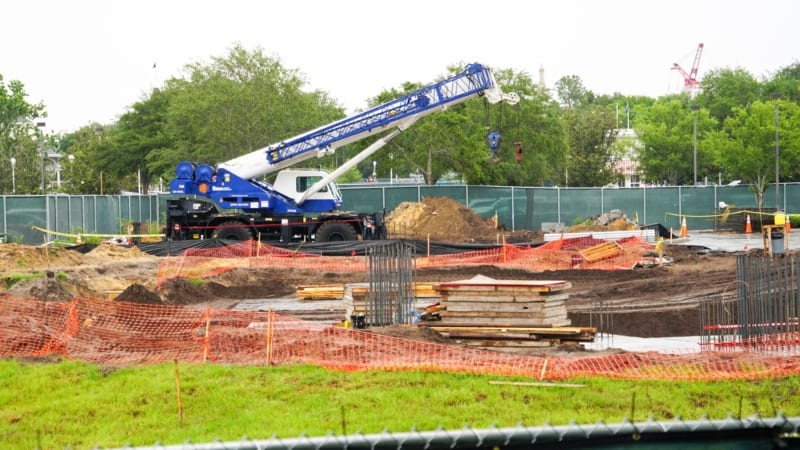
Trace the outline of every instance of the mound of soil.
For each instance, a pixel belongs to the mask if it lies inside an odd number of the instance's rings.
[[[443,197],[429,197],[418,203],[410,202],[404,202],[398,205],[386,218],[386,225],[389,236],[393,238],[405,238],[419,240],[430,240],[436,242],[465,243],[499,243],[505,238],[506,242],[512,243],[541,241],[544,235],[540,232],[526,231],[510,232],[497,224],[491,219],[484,219],[464,205],[452,199]]]
[[[18,297],[27,298],[33,298],[46,301],[66,302],[72,300],[75,296],[53,272],[47,272],[45,276],[21,281],[17,283],[8,290],[7,294]]]
[[[159,295],[149,290],[142,285],[137,283],[134,283],[127,288],[115,298],[116,301],[121,301],[148,304],[162,304],[163,302]]]

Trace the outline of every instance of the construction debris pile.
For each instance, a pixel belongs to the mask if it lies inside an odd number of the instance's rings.
[[[629,218],[625,213],[618,209],[614,209],[606,213],[603,213],[588,220],[582,223],[570,226],[566,232],[601,231],[616,231],[635,230],[639,228],[638,217]]]

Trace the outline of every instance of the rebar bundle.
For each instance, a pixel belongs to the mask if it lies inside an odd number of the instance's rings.
[[[413,288],[415,252],[415,246],[411,243],[401,240],[374,245],[367,248],[368,282],[369,286],[367,302],[366,323],[371,326],[384,326],[396,324],[411,324],[416,322],[419,316],[415,308],[415,296]]]

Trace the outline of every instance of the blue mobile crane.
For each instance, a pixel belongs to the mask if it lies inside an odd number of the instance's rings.
[[[298,240],[325,242],[384,238],[383,213],[363,213],[340,210],[343,198],[335,180],[384,146],[393,138],[423,117],[478,96],[483,96],[491,103],[505,102],[515,104],[520,100],[515,93],[503,93],[497,84],[490,68],[474,62],[460,73],[404,96],[308,132],[221,163],[217,167],[185,161],[177,164],[175,177],[170,183],[170,192],[182,197],[167,200],[167,234],[172,239],[204,239],[213,238],[239,240],[259,239],[287,242]],[[337,148],[383,132],[387,133],[332,172],[316,169],[291,169],[287,167],[312,158],[333,154]],[[273,184],[256,179],[277,171]]]

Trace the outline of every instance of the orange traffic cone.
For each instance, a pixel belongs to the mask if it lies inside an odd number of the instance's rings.
[[[751,222],[749,214],[746,217],[746,223],[745,232],[746,234],[750,234],[752,233],[752,229]]]
[[[687,218],[683,217],[680,232],[680,236],[683,237],[688,237],[688,233],[686,219]]]
[[[786,215],[785,228],[785,232],[787,233],[791,232],[791,227],[790,218],[788,214]]]

